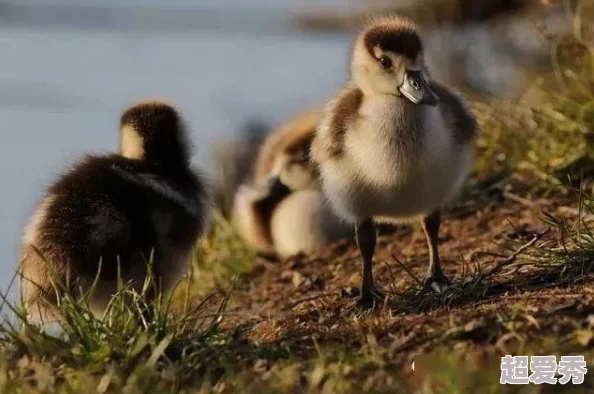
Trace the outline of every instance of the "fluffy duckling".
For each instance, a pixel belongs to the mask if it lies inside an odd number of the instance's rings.
[[[21,288],[25,305],[32,319],[42,321],[59,317],[52,313],[52,306],[57,298],[55,283],[69,284],[74,297],[80,296],[79,290],[88,291],[97,277],[96,288],[89,301],[92,312],[99,316],[117,289],[119,267],[124,282],[131,281],[136,289],[141,288],[148,272],[147,263],[152,259],[154,276],[162,291],[166,292],[171,289],[185,272],[194,245],[207,224],[209,195],[204,180],[190,168],[190,151],[183,119],[172,106],[158,101],[149,101],[132,106],[122,114],[120,124],[120,153],[102,156],[88,156],[50,186],[26,227],[23,238]]]
[[[449,88],[431,80],[425,63],[422,42],[415,25],[410,21],[397,16],[385,16],[370,20],[357,38],[352,52],[351,81],[328,105],[312,144],[311,155],[319,169],[323,189],[331,205],[341,217],[355,224],[356,239],[361,254],[362,270],[361,302],[368,304],[382,298],[382,294],[375,286],[372,273],[372,261],[376,240],[375,222],[401,223],[420,218],[425,232],[430,252],[429,268],[424,286],[440,291],[448,282],[440,266],[438,247],[441,208],[453,199],[463,184],[471,168],[472,160],[472,141],[476,131],[475,119],[460,95]]]
[[[311,110],[300,114],[283,124],[267,136],[260,148],[253,168],[253,181],[258,184],[272,175],[280,176],[286,170],[287,175],[297,173],[302,176],[294,176],[295,180],[302,179],[302,185],[295,185],[294,189],[298,189],[315,184],[317,176],[314,172],[314,167],[309,160],[309,149],[317,126],[321,118],[321,111]]]
[[[256,249],[266,254],[275,254],[283,258],[300,253],[311,253],[342,237],[349,235],[352,231],[338,219],[324,202],[324,197],[319,187],[316,171],[309,158],[309,148],[320,116],[320,112],[307,112],[295,118],[268,136],[261,148],[255,163],[253,181],[240,187],[235,197],[234,216],[243,237]]]

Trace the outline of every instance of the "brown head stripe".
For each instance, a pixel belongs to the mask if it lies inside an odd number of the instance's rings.
[[[314,137],[314,133],[309,133],[302,136],[298,140],[293,141],[291,145],[287,146],[286,151],[287,154],[294,156],[302,157],[302,160],[309,161],[309,149]]]
[[[388,26],[377,26],[370,29],[365,36],[365,46],[371,56],[375,57],[374,49],[377,45],[384,51],[388,51],[405,56],[413,61],[422,50],[422,45],[419,35],[413,30],[407,28]]]

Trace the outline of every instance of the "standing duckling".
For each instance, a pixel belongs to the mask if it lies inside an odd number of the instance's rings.
[[[309,150],[316,126],[320,118],[320,112],[307,112],[288,122],[268,136],[261,147],[254,166],[253,182],[241,186],[235,196],[233,214],[242,235],[247,242],[261,252],[268,254],[275,254],[283,258],[300,253],[312,253],[334,241],[351,234],[352,230],[343,224],[325,203],[323,194],[320,189],[316,171],[309,158]]]
[[[204,229],[209,215],[208,203],[209,199],[205,183],[190,167],[190,152],[183,120],[173,106],[157,101],[139,103],[126,110],[121,117],[120,130],[120,153],[103,156],[88,156],[50,186],[45,197],[38,206],[24,232],[22,252],[22,274],[21,285],[24,303],[30,316],[37,321],[58,318],[51,310],[57,299],[55,283],[69,284],[74,297],[79,297],[79,290],[88,291],[97,278],[96,288],[89,300],[92,312],[99,316],[118,289],[118,269],[124,282],[131,281],[134,288],[140,289],[148,272],[148,263],[152,260],[154,277],[163,292],[169,291],[186,271],[194,245]]]
[[[375,221],[398,223],[421,219],[430,251],[429,267],[424,286],[440,291],[449,283],[440,266],[438,247],[441,208],[453,199],[465,181],[472,164],[472,141],[477,129],[475,119],[458,93],[447,87],[430,80],[424,57],[422,43],[415,25],[410,21],[397,16],[384,16],[370,20],[355,41],[351,65],[352,81],[327,105],[323,118],[313,141],[311,153],[313,161],[318,165],[323,189],[332,206],[340,216],[355,224],[356,238],[362,261],[362,273],[361,302],[368,305],[383,297],[375,285],[372,273],[372,261],[376,240]]]

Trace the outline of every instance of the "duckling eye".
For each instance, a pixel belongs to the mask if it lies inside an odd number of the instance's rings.
[[[392,67],[392,63],[391,59],[387,56],[386,55],[382,55],[378,60],[384,69],[388,69]]]
[[[420,88],[420,84],[416,81],[413,80],[411,83],[411,85],[415,90],[419,90]]]

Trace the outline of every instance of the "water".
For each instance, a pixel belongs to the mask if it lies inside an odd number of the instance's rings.
[[[286,29],[295,2],[285,1],[271,8],[263,1],[255,2],[255,7],[233,7],[245,1],[204,1],[196,10],[195,2],[169,2],[166,11],[148,7],[140,15],[127,5],[147,2],[114,2],[127,17],[123,19],[114,8],[100,6],[98,15],[93,9],[47,6],[45,1],[26,0],[10,7],[0,5],[0,117],[2,121],[0,151],[0,179],[4,185],[0,221],[0,289],[5,290],[16,267],[21,231],[46,185],[71,163],[86,153],[116,150],[118,115],[125,107],[136,100],[155,96],[169,99],[179,107],[191,125],[196,165],[206,169],[210,163],[210,146],[216,139],[231,136],[248,120],[259,119],[274,124],[302,109],[321,104],[344,83],[349,40],[345,35],[308,34]],[[31,4],[44,4],[43,9],[34,8]],[[96,1],[95,6],[108,3]]]

